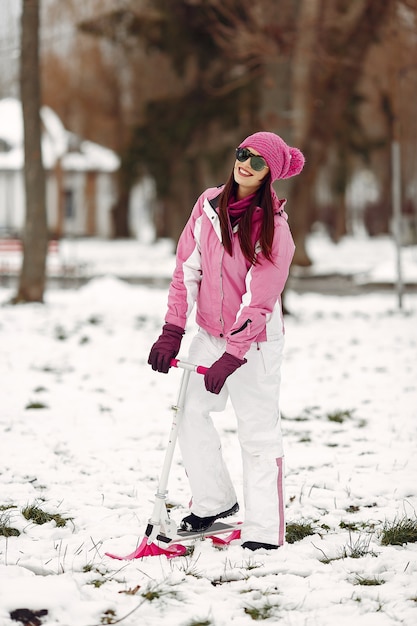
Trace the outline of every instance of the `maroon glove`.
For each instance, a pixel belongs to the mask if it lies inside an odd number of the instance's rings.
[[[247,362],[245,358],[242,360],[226,352],[207,370],[204,376],[205,386],[208,391],[215,394],[219,394],[224,384],[227,377],[231,375],[234,371]]]
[[[181,341],[185,331],[176,325],[167,323],[162,329],[162,333],[152,347],[148,358],[148,362],[152,367],[153,370],[163,373],[168,373],[171,360],[176,357],[180,349]]]

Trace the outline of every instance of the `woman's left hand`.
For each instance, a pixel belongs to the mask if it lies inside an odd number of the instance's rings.
[[[215,394],[219,394],[228,376],[229,376],[237,369],[241,366],[246,363],[246,359],[242,360],[226,352],[207,370],[204,376],[205,386],[208,391]]]

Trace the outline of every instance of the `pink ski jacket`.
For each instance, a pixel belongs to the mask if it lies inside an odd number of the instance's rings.
[[[278,339],[284,332],[281,297],[288,275],[295,248],[284,210],[285,201],[276,200],[275,229],[272,250],[273,263],[265,259],[260,249],[259,243],[255,244],[255,253],[259,262],[255,265],[250,264],[241,251],[237,234],[238,224],[233,230],[233,256],[227,254],[222,244],[219,218],[216,209],[221,188],[208,188],[198,199],[178,242],[175,269],[169,291],[166,321],[185,329],[187,320],[196,302],[196,323],[213,336],[226,338],[226,351],[242,360],[252,343]],[[259,208],[254,211],[253,226],[253,235],[256,242],[259,235],[263,209]]]

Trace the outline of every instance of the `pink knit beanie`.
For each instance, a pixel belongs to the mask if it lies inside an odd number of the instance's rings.
[[[305,160],[301,151],[296,148],[288,146],[281,137],[271,132],[265,132],[261,131],[248,136],[238,147],[251,147],[257,151],[266,161],[271,173],[271,181],[288,178],[298,174],[302,171]]]

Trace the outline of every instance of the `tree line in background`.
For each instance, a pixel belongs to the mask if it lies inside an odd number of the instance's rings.
[[[325,220],[335,241],[346,231],[345,189],[356,170],[370,166],[378,181],[381,197],[365,216],[370,233],[388,232],[390,215],[390,149],[396,118],[401,118],[403,163],[415,163],[417,136],[413,105],[416,93],[416,0],[256,0],[145,0],[85,2],[47,0],[47,21],[68,21],[77,25],[78,35],[70,55],[50,50],[43,58],[44,100],[75,130],[115,149],[122,156],[119,199],[114,211],[115,235],[128,236],[127,210],[129,190],[138,177],[146,173],[156,181],[157,197],[156,218],[157,234],[176,238],[198,194],[207,186],[223,183],[233,163],[233,149],[246,134],[261,129],[273,130],[302,149],[308,162],[302,176],[286,184],[281,195],[290,196],[290,221],[297,245],[295,264],[309,264],[304,238],[317,218]],[[329,196],[319,204],[316,191],[319,178],[324,176]],[[404,188],[411,187],[414,173],[412,167],[403,171]]]
[[[276,132],[305,153],[307,163],[302,175],[277,186],[278,195],[289,197],[290,221],[297,248],[294,263],[306,267],[310,262],[304,243],[314,221],[323,220],[335,242],[346,232],[345,192],[355,173],[365,168],[371,169],[379,186],[379,198],[365,211],[365,223],[371,234],[388,232],[391,213],[391,144],[394,139],[400,141],[404,167],[402,173],[404,196],[403,211],[414,210],[417,133],[414,105],[417,91],[416,54],[417,0],[223,0],[66,0],[41,0],[43,28],[55,35],[43,46],[41,58],[43,101],[57,112],[66,127],[80,135],[114,149],[121,157],[118,185],[119,195],[112,214],[115,237],[129,236],[128,205],[131,188],[143,176],[153,177],[156,186],[155,221],[157,236],[177,238],[199,193],[206,187],[223,183],[234,163],[234,149],[245,135],[261,129]],[[64,25],[74,28],[72,37],[60,36]],[[26,5],[40,0],[23,0]]]

